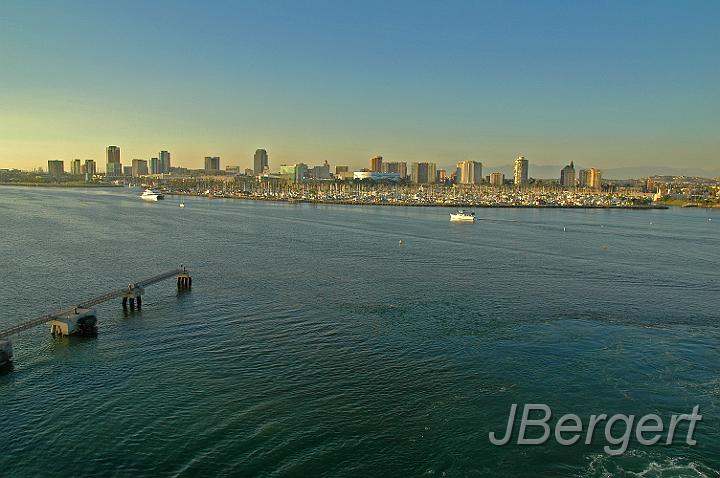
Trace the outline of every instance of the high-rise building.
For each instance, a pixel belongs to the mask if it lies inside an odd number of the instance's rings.
[[[342,173],[346,173],[349,172],[349,167],[345,165],[336,165],[335,172],[336,177]]]
[[[382,172],[382,168],[383,160],[382,156],[378,155],[370,159],[370,171],[373,172]]]
[[[255,175],[259,175],[263,173],[269,166],[268,155],[265,149],[257,149],[254,155],[254,161],[253,166],[254,166],[253,170]]]
[[[82,174],[81,169],[81,160],[79,159],[75,159],[71,161],[70,166],[70,174],[76,176],[80,175]]]
[[[591,168],[589,169],[583,169],[578,172],[578,183],[580,188],[585,188],[595,190],[602,190],[601,177],[601,171],[596,168]]]
[[[84,173],[87,179],[92,178],[97,172],[97,166],[95,160],[91,160],[87,159],[89,160],[85,160],[83,167],[84,171]]]
[[[106,148],[107,163],[121,163],[120,152],[120,147],[112,145]]]
[[[126,177],[131,177],[132,175],[132,166],[123,166],[122,169],[123,173],[122,175]]]
[[[291,165],[280,165],[280,175],[289,181],[296,183],[301,183],[307,175],[308,170],[308,166],[303,163],[299,163]]]
[[[136,177],[145,176],[148,174],[148,164],[147,160],[139,159],[133,159],[131,169],[132,167],[132,177]]]
[[[159,158],[151,158],[149,162],[149,174],[158,174],[160,173],[159,168]]]
[[[332,177],[330,173],[330,166],[326,159],[323,165],[319,166],[314,166],[312,170],[312,174],[311,175],[313,179],[329,179]]]
[[[106,147],[106,176],[123,176],[123,170],[121,162],[120,149],[118,146],[113,145]]]
[[[561,170],[560,179],[560,186],[564,188],[574,188],[575,186],[576,177],[574,165],[573,160],[569,165],[567,165]]]
[[[205,173],[216,173],[220,171],[220,157],[216,157],[207,156],[205,159]]]
[[[501,187],[505,184],[504,183],[505,177],[503,173],[498,172],[494,172],[490,174],[489,181],[492,186]]]
[[[588,187],[594,190],[602,190],[602,171],[596,168],[590,168],[590,175],[589,180]]]
[[[440,169],[436,170],[436,182],[439,183],[444,183],[447,179],[447,171],[444,169]]]
[[[158,161],[158,173],[169,173],[171,166],[171,154],[167,151],[164,150],[159,152]]]
[[[386,162],[382,164],[382,172],[387,173],[398,173],[402,179],[403,178],[407,177],[407,162]]]
[[[470,160],[457,163],[457,179],[458,183],[470,185],[475,184],[482,184],[482,163]]]
[[[515,160],[514,165],[514,183],[516,186],[520,186],[528,182],[529,172],[529,162],[524,156],[520,156]]]
[[[427,162],[413,162],[411,165],[411,182],[417,184],[434,184],[436,177],[436,167],[435,163]]]
[[[64,161],[60,160],[48,160],[48,175],[54,178],[61,178],[64,174]]]

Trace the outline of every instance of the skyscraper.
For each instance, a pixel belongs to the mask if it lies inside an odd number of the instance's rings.
[[[75,159],[70,162],[71,169],[70,173],[75,176],[80,175],[82,174],[81,169],[81,160],[79,159]]]
[[[490,184],[497,187],[500,187],[504,185],[504,181],[505,177],[503,173],[498,172],[494,172],[490,174]]]
[[[151,158],[149,162],[149,174],[159,174],[159,158]]]
[[[574,164],[571,160],[571,164],[567,165],[561,170],[560,179],[560,186],[564,188],[574,188],[575,186],[576,175],[575,174]]]
[[[379,155],[372,158],[371,157],[370,164],[370,168],[371,172],[382,172],[382,168],[383,160],[382,156]]]
[[[382,172],[387,173],[396,173],[400,174],[400,177],[403,178],[407,177],[407,162],[382,162]]]
[[[478,184],[482,183],[482,163],[468,160],[457,163],[457,179],[458,183],[471,185],[472,184]]]
[[[169,173],[171,166],[170,152],[162,150],[164,151],[160,151],[158,158],[158,173]]]
[[[588,187],[594,190],[602,190],[602,171],[596,168],[591,168],[589,176]]]
[[[523,156],[519,156],[515,161],[514,166],[514,183],[517,187],[528,182],[529,163],[527,159]]]
[[[141,159],[132,159],[132,176],[137,177],[144,176],[148,174],[148,161]]]
[[[64,175],[64,161],[60,160],[48,160],[48,175],[54,178],[59,178]]]
[[[435,183],[436,175],[436,167],[435,163],[425,162],[413,162],[411,165],[411,182],[417,184],[431,184]]]
[[[216,157],[207,156],[205,159],[205,173],[216,173],[220,171],[220,157]]]
[[[86,178],[92,178],[97,172],[97,166],[95,161],[93,160],[89,160],[89,159],[84,161],[84,172],[86,176]]]
[[[121,162],[120,151],[120,147],[113,145],[106,147],[106,176],[123,176],[123,170]]]
[[[253,170],[255,175],[259,175],[263,173],[269,166],[268,159],[268,155],[265,149],[257,149],[254,155],[254,165],[253,163],[254,168]]]
[[[583,169],[578,172],[578,182],[580,187],[595,190],[599,190],[602,188],[601,181],[601,171],[596,168],[591,168],[589,169]]]

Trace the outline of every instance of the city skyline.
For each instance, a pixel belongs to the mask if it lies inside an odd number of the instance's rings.
[[[560,2],[498,4],[458,2],[450,6],[425,3],[272,4],[249,2],[242,4],[131,3],[109,6],[70,1],[74,6],[8,1],[0,25],[0,53],[7,67],[0,81],[0,167],[31,169],[54,159],[91,158],[104,165],[102,147],[120,144],[125,158],[152,159],[162,147],[173,151],[173,165],[200,169],[208,153],[249,168],[257,147],[266,148],[274,165],[340,163],[358,169],[379,153],[388,161],[430,162],[449,167],[462,160],[480,161],[488,167],[510,164],[517,155],[527,155],[535,165],[589,164],[605,170],[629,165],[705,169],[716,173],[720,144],[714,129],[720,121],[719,66],[713,56],[719,44],[713,21],[720,11],[716,2],[694,2],[690,7],[669,2],[605,5],[577,5]],[[107,33],[104,19],[111,15],[117,28]]]

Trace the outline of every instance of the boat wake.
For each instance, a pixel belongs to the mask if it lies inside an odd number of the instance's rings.
[[[687,458],[652,455],[643,451],[632,450],[620,457],[613,457],[603,454],[591,455],[589,458],[590,462],[587,468],[577,476],[581,478],[612,477],[619,476],[653,478],[681,478],[692,477],[713,478],[720,477],[720,471]]]

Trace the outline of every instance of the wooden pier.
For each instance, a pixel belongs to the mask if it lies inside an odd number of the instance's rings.
[[[122,306],[126,309],[129,305],[131,309],[141,308],[145,288],[156,283],[175,277],[178,290],[189,290],[192,285],[192,279],[185,266],[152,277],[131,283],[126,286],[87,300],[73,306],[65,308],[37,317],[4,330],[0,330],[0,367],[13,360],[12,344],[8,337],[43,324],[49,323],[51,333],[59,335],[72,335],[94,330],[97,319],[94,306],[113,299],[122,298]]]

